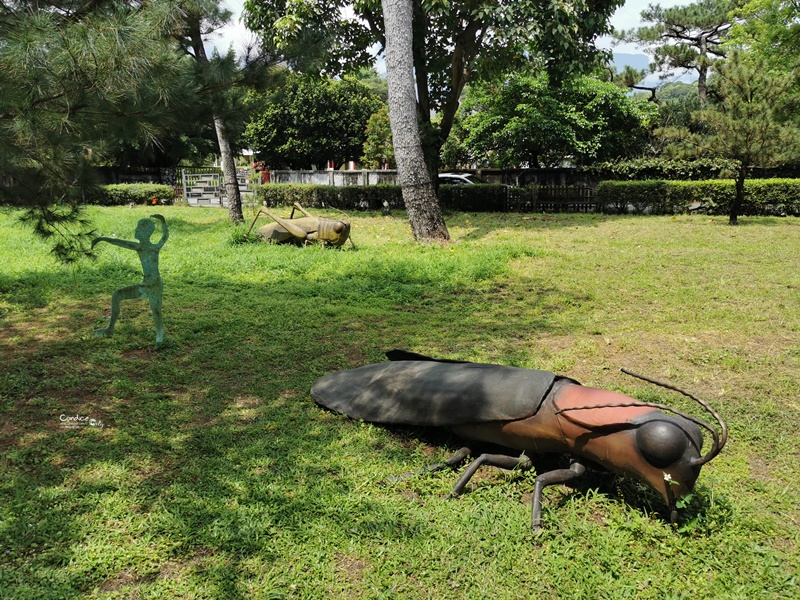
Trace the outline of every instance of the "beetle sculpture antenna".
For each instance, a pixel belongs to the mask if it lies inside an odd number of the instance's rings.
[[[628,375],[677,392],[696,401],[712,415],[721,427],[719,432],[706,422],[682,411],[663,404],[637,401],[568,407],[558,410],[555,414],[560,414],[568,411],[589,410],[608,408],[621,408],[638,406],[655,408],[676,414],[703,427],[711,433],[713,440],[712,447],[706,455],[689,460],[693,466],[700,466],[712,460],[722,449],[727,441],[728,434],[725,422],[707,403],[694,395],[673,385],[646,377],[625,369],[621,367],[620,371]]]
[[[714,439],[714,443],[711,449],[705,456],[691,461],[696,466],[700,466],[708,462],[716,456],[722,449],[727,442],[728,432],[726,424],[717,412],[706,402],[692,394],[670,384],[646,377],[635,373],[626,369],[622,368],[621,372],[642,380],[677,392],[696,401],[711,414],[720,426],[720,431],[719,435],[707,425],[697,422],[711,431]]]

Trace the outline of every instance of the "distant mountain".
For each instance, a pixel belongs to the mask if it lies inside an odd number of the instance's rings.
[[[626,66],[629,66],[640,71],[649,69],[649,57],[644,54],[613,53],[613,58],[612,65],[616,68],[617,72],[622,72]]]

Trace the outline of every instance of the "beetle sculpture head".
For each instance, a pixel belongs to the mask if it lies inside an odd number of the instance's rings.
[[[594,431],[589,435],[574,434],[583,456],[589,457],[614,472],[631,476],[644,482],[661,495],[669,507],[672,522],[677,520],[676,501],[693,490],[702,466],[718,454],[727,441],[727,428],[720,416],[703,401],[681,389],[623,370],[627,374],[676,391],[698,402],[715,417],[720,427],[719,432],[706,422],[673,408],[660,404],[636,401],[612,392],[596,390],[597,394],[608,399],[608,403],[594,402],[580,407],[571,401],[568,393],[557,401],[557,413],[568,426],[589,427]],[[711,449],[702,456],[703,438],[701,428],[707,429],[712,435]],[[601,423],[606,427],[611,426],[611,431],[602,431]],[[619,412],[621,416],[617,419],[609,413]]]

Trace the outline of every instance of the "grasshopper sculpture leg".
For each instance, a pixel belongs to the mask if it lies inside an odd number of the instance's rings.
[[[265,207],[261,207],[257,213],[247,233],[249,236],[260,214],[266,214],[275,222],[258,228],[258,234],[261,239],[268,242],[279,243],[291,242],[301,244],[312,242],[319,242],[336,246],[342,246],[349,238],[351,226],[348,221],[326,219],[315,217],[303,208],[300,204],[295,202],[290,217],[286,219],[279,216]],[[305,217],[293,219],[295,210],[300,211]]]
[[[445,427],[463,439],[490,443],[509,449],[509,454],[481,454],[467,469],[453,489],[453,495],[459,495],[478,468],[487,465],[508,469],[531,468],[530,455],[567,454],[571,457],[570,467],[538,474],[532,501],[532,525],[538,532],[542,521],[542,495],[544,487],[581,477],[588,462],[615,473],[639,479],[660,494],[669,508],[673,523],[677,518],[676,500],[693,490],[702,466],[720,453],[727,440],[727,428],[720,416],[703,401],[675,387],[625,371],[631,375],[678,392],[698,402],[718,422],[719,430],[685,412],[660,404],[639,401],[614,392],[583,386],[571,378],[543,371],[457,361],[439,360],[396,349],[386,354],[391,361],[328,374],[315,382],[310,394],[321,405],[353,418],[377,423]],[[438,469],[458,463],[471,453],[466,447],[450,460],[427,469]],[[712,434],[711,448],[703,455],[703,428]]]

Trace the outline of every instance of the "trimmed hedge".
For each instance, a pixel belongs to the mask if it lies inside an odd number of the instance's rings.
[[[618,181],[667,180],[675,181],[690,180],[698,181],[733,178],[738,166],[736,161],[718,158],[711,158],[688,160],[670,160],[659,158],[641,158],[622,161],[597,163],[589,166],[578,167],[577,171],[599,181],[613,180]],[[800,177],[800,165],[784,165],[779,167],[763,168],[753,168],[748,176],[753,179],[792,178]]]
[[[608,213],[633,213],[666,214],[684,213],[699,210],[716,215],[728,215],[731,202],[735,196],[735,182],[731,180],[708,180],[704,181],[604,181],[599,184],[597,190],[597,211]],[[745,198],[739,214],[746,216],[766,215],[771,216],[800,215],[800,179],[776,179],[762,180],[745,180]]]
[[[296,202],[306,207],[365,210],[380,210],[384,208],[384,201],[390,209],[404,209],[401,187],[396,185],[350,186],[332,186],[308,184],[267,184],[254,188],[255,202],[271,207],[276,206],[288,206]],[[502,185],[444,185],[439,188],[440,205],[446,210],[473,212],[484,211],[493,211],[498,212],[506,210],[509,200],[510,190],[518,190],[519,194],[526,196],[530,193],[520,188],[512,188]]]
[[[87,203],[104,206],[116,206],[130,204],[152,204],[152,200],[156,199],[159,204],[164,200],[171,204],[174,198],[174,189],[168,185],[145,183],[137,183],[135,184],[117,184],[98,186],[88,193],[86,199]]]
[[[305,207],[367,210],[383,210],[385,202],[392,209],[400,209],[404,207],[400,187],[392,185],[356,186],[343,186],[345,187],[308,184],[268,184],[254,187],[254,197],[256,202],[270,207],[290,205],[297,202]]]

